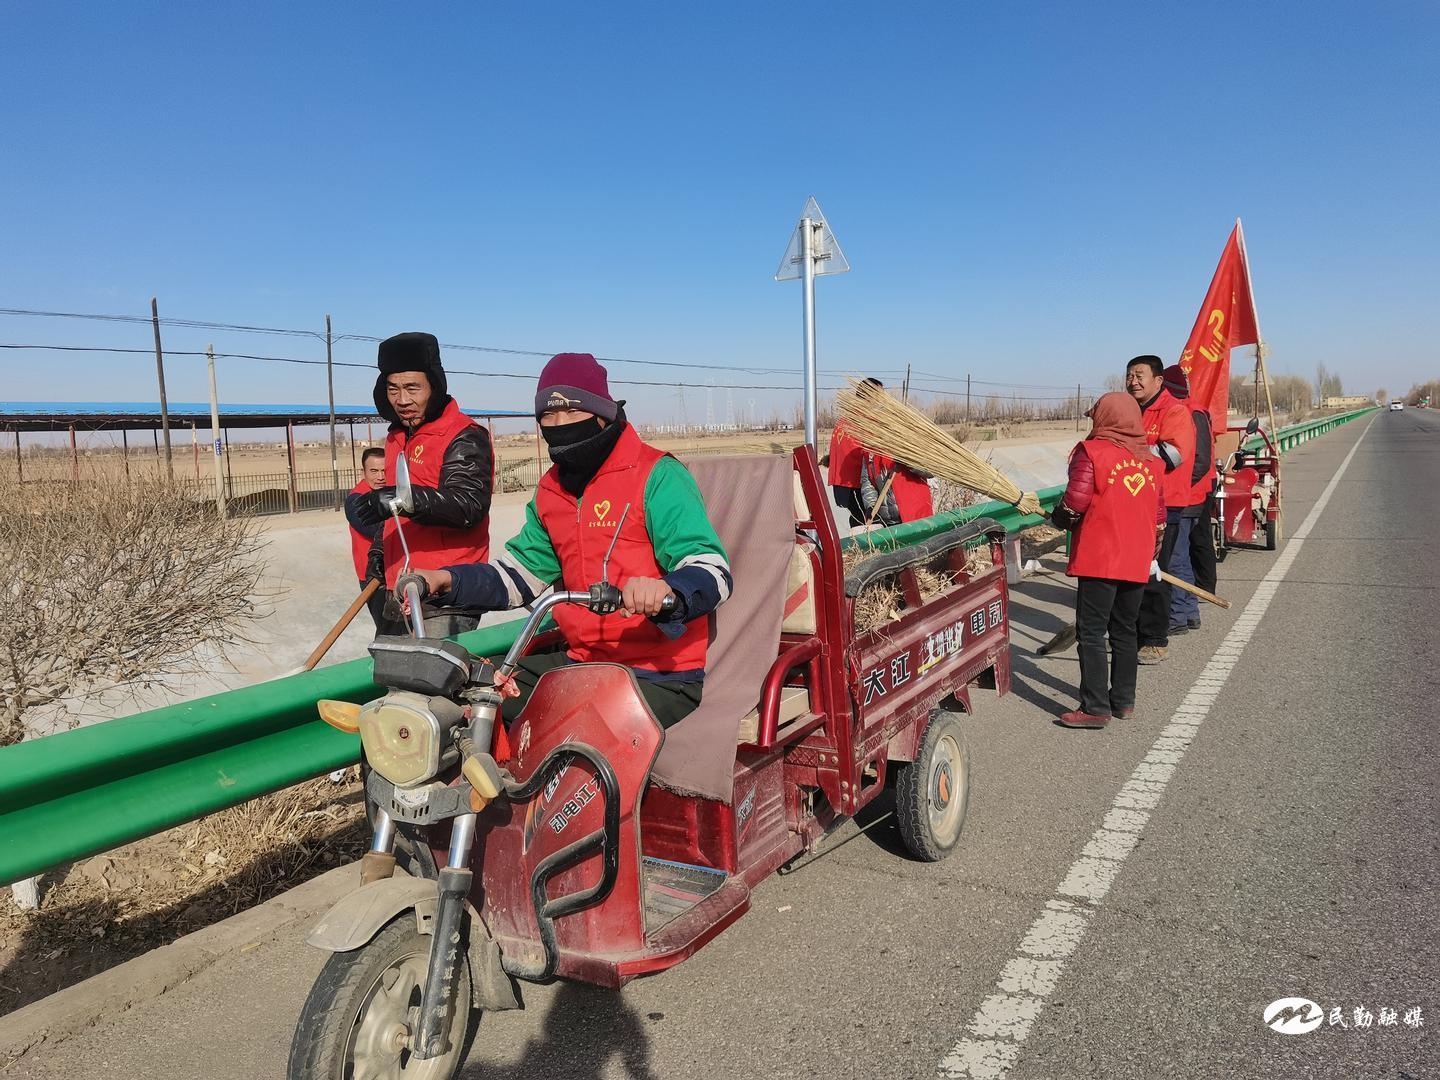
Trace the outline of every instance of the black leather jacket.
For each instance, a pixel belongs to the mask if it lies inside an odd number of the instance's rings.
[[[478,525],[490,511],[494,457],[489,434],[485,428],[474,425],[454,436],[447,447],[442,463],[439,487],[413,487],[414,511],[408,516],[418,523],[465,529]]]

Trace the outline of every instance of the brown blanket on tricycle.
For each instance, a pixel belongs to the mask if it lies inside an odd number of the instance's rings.
[[[734,582],[732,596],[717,609],[708,655],[703,700],[694,712],[669,729],[651,777],[658,783],[675,792],[731,802],[737,737],[741,718],[757,706],[764,677],[777,655],[785,595],[786,572],[795,540],[793,461],[788,455],[692,458],[685,462],[703,493],[708,513],[727,552]]]

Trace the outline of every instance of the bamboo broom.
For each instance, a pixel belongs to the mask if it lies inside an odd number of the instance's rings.
[[[892,458],[909,468],[948,480],[997,500],[1012,504],[1025,514],[1040,515],[1043,511],[1036,495],[1022,491],[1000,471],[953,438],[921,412],[870,384],[850,379],[851,393],[841,395],[837,402],[839,411],[863,444]]]

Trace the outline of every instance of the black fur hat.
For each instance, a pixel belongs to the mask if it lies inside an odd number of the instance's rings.
[[[389,404],[386,388],[386,376],[400,372],[417,371],[425,374],[433,392],[424,418],[426,422],[438,416],[449,402],[447,378],[442,365],[438,340],[434,335],[423,332],[405,332],[390,337],[378,343],[377,364],[380,373],[375,386],[374,399],[379,413],[393,424],[399,424],[399,419]]]

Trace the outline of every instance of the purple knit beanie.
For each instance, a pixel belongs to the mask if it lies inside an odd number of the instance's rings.
[[[588,411],[612,423],[617,417],[617,404],[610,394],[606,370],[591,354],[561,353],[549,360],[540,374],[535,400],[535,413],[538,420],[545,411],[555,409],[574,409]]]

